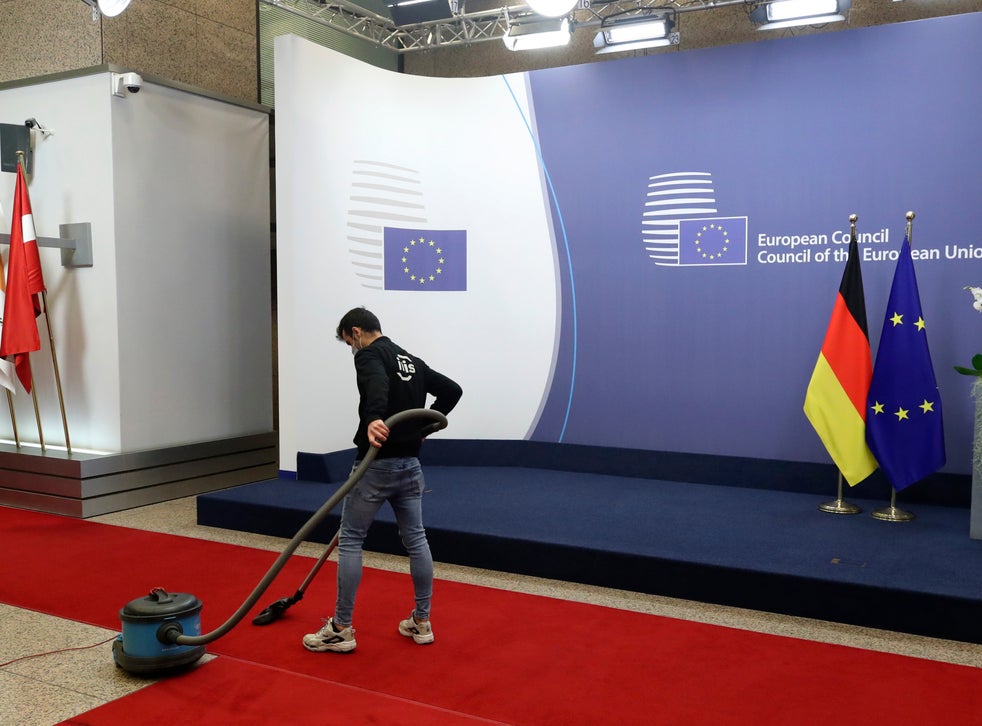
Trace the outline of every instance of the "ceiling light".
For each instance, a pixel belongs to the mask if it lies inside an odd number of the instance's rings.
[[[776,0],[765,5],[760,5],[751,12],[751,19],[757,26],[757,30],[776,29],[806,25],[814,25],[845,20],[844,12],[850,8],[852,0]]]
[[[826,15],[837,13],[837,0],[777,0],[767,5],[767,17],[769,21],[782,21],[802,17]]]
[[[514,51],[528,50],[564,46],[568,44],[570,40],[569,21],[565,18],[557,18],[549,20],[510,25],[502,40],[508,49]]]
[[[98,0],[98,6],[101,13],[105,16],[110,17],[114,17],[120,14],[127,7],[131,0]]]
[[[115,17],[125,10],[131,0],[81,0],[86,4],[93,8],[93,20],[97,19],[99,14],[108,17]]]
[[[672,32],[674,21],[668,14],[646,14],[612,20],[606,19],[594,39],[594,43],[598,54],[665,46],[679,43],[678,34]]]
[[[547,17],[559,17],[567,15],[577,4],[578,0],[526,0],[528,7],[538,14]]]

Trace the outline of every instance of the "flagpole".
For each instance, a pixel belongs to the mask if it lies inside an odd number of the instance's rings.
[[[6,391],[8,404],[11,420],[14,440],[17,448],[20,448],[20,444],[18,431],[16,421],[13,400],[11,392],[9,389]]]
[[[46,325],[47,326],[52,362],[64,431],[67,451],[70,457],[72,452],[66,413],[58,362],[53,333],[51,328],[46,297],[46,291],[41,291]]]
[[[891,486],[891,495],[890,506],[872,511],[872,517],[880,520],[901,522],[912,521],[916,515],[896,507],[896,491]]]
[[[827,513],[842,514],[859,514],[862,510],[860,507],[843,499],[843,476],[841,470],[838,471],[837,498],[833,501],[823,503],[818,505],[818,509]],[[856,224],[858,219],[858,215],[854,213],[849,216],[851,240],[856,239]]]
[[[38,430],[39,442],[42,452],[46,451],[38,403],[36,392],[36,387],[32,373],[31,378],[31,391]]]
[[[916,518],[914,514],[896,507],[896,491],[891,485],[891,493],[890,506],[875,510],[871,513],[874,518],[881,520],[903,522],[910,521]],[[912,224],[915,214],[912,210],[906,213],[906,238],[908,243],[912,245]]]
[[[10,389],[6,389],[6,393],[11,421],[14,441],[17,448],[21,446],[19,438],[12,393]],[[17,154],[18,160],[18,164],[23,164],[24,153],[18,150]],[[0,290],[3,290],[5,286],[4,280],[0,280]],[[2,262],[0,262],[0,271],[2,271]],[[2,317],[2,312],[0,312],[0,317]]]
[[[838,514],[856,514],[862,511],[860,507],[856,505],[843,500],[843,477],[841,471],[838,472],[838,483],[837,496],[836,500],[817,505],[821,511]]]

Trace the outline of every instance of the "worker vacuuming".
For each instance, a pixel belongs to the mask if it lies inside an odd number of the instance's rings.
[[[358,450],[353,471],[371,447],[378,448],[376,456],[353,489],[344,498],[338,544],[337,598],[334,613],[318,632],[303,636],[303,646],[312,651],[352,652],[356,646],[353,614],[357,590],[361,580],[363,544],[369,528],[382,505],[387,501],[393,509],[402,543],[408,553],[416,606],[406,619],[398,623],[398,632],[420,645],[434,642],[430,613],[433,584],[433,562],[422,518],[422,497],[424,482],[418,454],[427,431],[418,421],[407,421],[390,430],[383,421],[404,410],[425,407],[428,394],[435,397],[431,409],[446,415],[455,407],[463,391],[455,381],[429,367],[423,360],[409,353],[382,334],[380,322],[372,312],[361,307],[348,311],[337,326],[337,339],[347,344],[353,354],[359,398],[359,423],[353,440]]]

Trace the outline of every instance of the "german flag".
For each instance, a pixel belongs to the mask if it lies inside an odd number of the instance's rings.
[[[853,487],[876,471],[877,463],[866,443],[866,402],[872,376],[872,361],[868,335],[866,311],[857,240],[854,233],[850,240],[848,258],[823,344],[806,392],[804,412],[846,481]]]

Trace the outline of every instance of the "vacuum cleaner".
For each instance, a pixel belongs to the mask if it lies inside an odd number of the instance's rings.
[[[205,654],[207,644],[226,634],[241,621],[262,595],[298,547],[358,482],[378,453],[378,448],[369,447],[367,453],[345,483],[325,502],[299,530],[248,597],[228,620],[210,633],[201,634],[200,612],[204,604],[192,594],[171,592],[156,586],[146,596],[132,600],[119,611],[122,631],[113,642],[112,649],[115,664],[127,672],[143,675],[161,674],[191,665]],[[339,537],[337,533],[293,597],[279,599],[254,619],[254,625],[266,624],[280,617],[287,608],[301,599],[306,588],[336,545]],[[447,427],[447,417],[432,409],[418,408],[399,412],[384,421],[389,430],[412,418],[426,418],[433,421],[419,432],[422,438]]]

